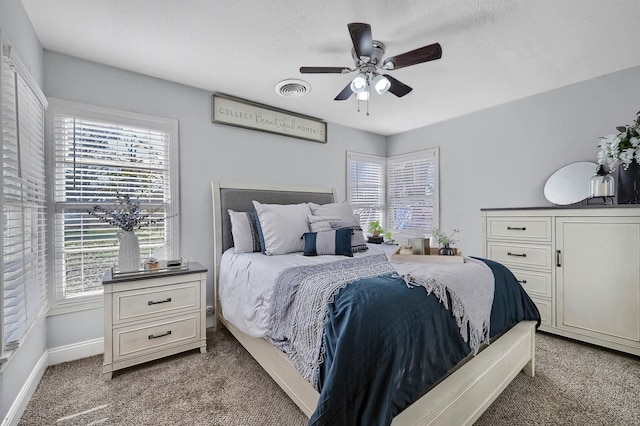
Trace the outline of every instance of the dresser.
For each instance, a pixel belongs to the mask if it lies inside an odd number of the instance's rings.
[[[640,356],[640,206],[584,206],[579,208],[482,209],[485,257],[502,263],[511,270],[539,309],[542,321],[540,330]]]
[[[110,270],[106,272],[103,279],[104,299],[104,353],[103,374],[104,380],[110,380],[114,371],[191,349],[199,348],[202,353],[206,353],[206,269],[196,262],[190,262],[188,269],[145,274],[124,278],[114,278]]]

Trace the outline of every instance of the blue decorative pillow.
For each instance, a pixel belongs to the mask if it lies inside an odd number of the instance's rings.
[[[352,229],[345,228],[336,230],[306,233],[303,235],[304,241],[304,256],[330,255],[341,255],[353,257],[353,253],[351,243]]]
[[[362,252],[368,250],[362,229],[358,223],[354,221],[337,221],[331,220],[330,225],[332,229],[352,229],[352,235],[351,244],[353,253]]]

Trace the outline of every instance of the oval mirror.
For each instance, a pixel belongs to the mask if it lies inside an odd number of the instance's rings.
[[[556,205],[567,205],[577,203],[589,197],[590,193],[590,179],[596,172],[597,168],[597,164],[592,162],[576,162],[563,167],[558,170],[549,177],[544,187],[544,194],[547,200]]]

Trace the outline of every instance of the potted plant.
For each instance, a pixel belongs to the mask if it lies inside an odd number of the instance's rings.
[[[135,230],[154,225],[159,221],[151,217],[158,210],[152,210],[145,213],[142,209],[138,200],[134,200],[127,194],[116,193],[115,206],[111,206],[95,205],[92,209],[87,211],[89,215],[96,217],[99,220],[118,228],[116,234],[119,245],[118,260],[118,271],[124,272],[136,271],[140,269],[141,264],[139,243],[138,238],[135,234]]]
[[[378,237],[380,234],[384,233],[384,230],[380,224],[379,221],[375,220],[377,221],[370,221],[368,230],[370,234],[374,236],[374,237]]]
[[[602,166],[607,166],[612,173],[617,165],[621,163],[622,167],[618,171],[617,191],[618,195],[618,204],[640,203],[640,111],[636,114],[636,118],[632,125],[622,126],[615,127],[619,133],[605,136],[599,145],[600,149],[598,156],[598,164]]]
[[[454,229],[450,235],[447,235],[440,231],[439,228],[436,228],[433,233],[432,238],[441,247],[438,253],[440,255],[454,255],[455,251],[451,246],[459,241],[453,238],[455,234],[462,231],[459,229]]]

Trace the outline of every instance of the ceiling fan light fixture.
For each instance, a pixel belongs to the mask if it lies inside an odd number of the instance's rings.
[[[378,75],[374,78],[373,83],[374,87],[377,93],[381,95],[387,92],[391,86],[391,85],[390,81],[384,76],[382,75]]]
[[[370,97],[370,92],[367,87],[366,89],[358,93],[356,93],[357,99],[357,100],[362,101],[368,101]]]
[[[354,93],[358,94],[363,92],[366,90],[367,84],[367,78],[365,74],[361,73],[360,73],[352,80],[351,85],[351,89]]]

